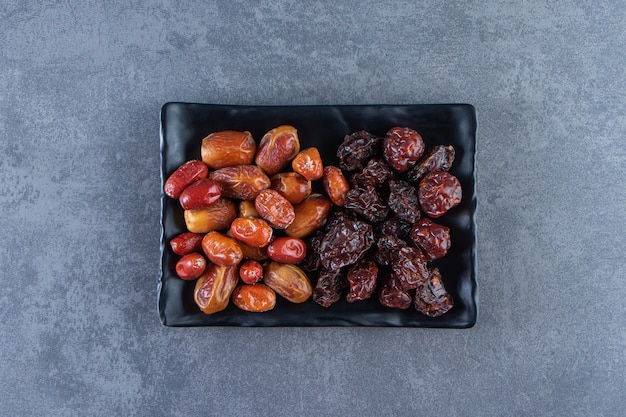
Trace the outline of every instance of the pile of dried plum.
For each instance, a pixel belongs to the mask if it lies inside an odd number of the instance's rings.
[[[428,262],[443,257],[451,245],[449,228],[433,221],[461,202],[461,186],[457,178],[448,172],[454,160],[456,150],[451,146],[435,146],[426,152],[423,140],[419,133],[407,127],[392,127],[383,138],[361,131],[347,135],[337,151],[340,168],[326,167],[333,175],[325,175],[324,187],[336,207],[322,230],[307,238],[307,256],[302,267],[308,271],[317,273],[317,282],[313,291],[313,300],[321,306],[328,307],[339,300],[347,289],[346,300],[351,303],[367,299],[377,294],[381,305],[392,308],[407,309],[413,304],[417,310],[428,316],[438,317],[453,308],[453,299],[445,289],[439,269],[430,267]]]

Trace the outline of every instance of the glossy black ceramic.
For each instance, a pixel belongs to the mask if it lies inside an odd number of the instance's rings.
[[[441,271],[446,288],[453,296],[455,305],[448,313],[438,318],[430,318],[413,309],[398,310],[382,307],[375,296],[370,300],[349,304],[344,299],[328,308],[323,308],[310,300],[302,304],[292,304],[280,298],[272,311],[261,313],[251,313],[240,310],[231,304],[224,312],[205,316],[192,301],[195,282],[183,281],[176,276],[175,265],[179,257],[170,250],[169,239],[186,230],[182,210],[177,202],[161,194],[162,213],[161,272],[158,288],[158,311],[163,324],[173,326],[386,326],[465,328],[475,325],[477,315],[476,248],[475,211],[476,205],[475,182],[475,147],[477,123],[474,106],[464,104],[324,106],[241,106],[176,103],[167,103],[161,109],[161,191],[164,180],[179,166],[189,159],[200,159],[201,140],[209,133],[225,129],[250,131],[258,142],[265,132],[281,124],[290,124],[297,128],[302,149],[313,145],[319,149],[325,164],[337,165],[336,149],[345,135],[362,129],[383,137],[388,129],[395,126],[408,126],[421,133],[427,149],[436,144],[450,144],[455,147],[456,157],[451,173],[458,177],[462,185],[463,202],[436,221],[451,228],[452,247],[443,259],[433,262]]]

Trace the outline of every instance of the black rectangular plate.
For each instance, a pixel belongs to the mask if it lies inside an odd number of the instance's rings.
[[[476,248],[475,210],[476,206],[475,181],[475,149],[477,121],[474,107],[468,104],[319,106],[240,106],[184,103],[167,103],[161,109],[161,202],[162,206],[161,271],[158,289],[158,310],[162,324],[170,326],[383,326],[467,328],[475,324],[477,316]],[[312,146],[318,147],[325,165],[337,165],[336,149],[346,134],[363,129],[381,137],[393,126],[405,126],[415,129],[422,135],[427,149],[438,144],[454,145],[457,156],[451,171],[461,181],[463,196],[462,203],[436,221],[451,228],[452,246],[445,257],[432,263],[441,270],[445,286],[454,299],[454,307],[446,314],[437,318],[430,318],[411,308],[404,310],[389,309],[380,305],[376,298],[351,304],[343,299],[326,309],[309,300],[302,304],[292,304],[278,297],[275,309],[264,313],[251,313],[240,310],[231,303],[225,311],[211,315],[204,315],[192,301],[195,282],[183,281],[176,276],[175,265],[179,257],[170,250],[169,242],[172,237],[186,230],[182,210],[177,201],[167,198],[162,192],[165,179],[179,166],[190,159],[200,159],[201,140],[209,133],[222,130],[249,130],[258,142],[265,132],[281,124],[293,125],[298,131],[302,149]]]

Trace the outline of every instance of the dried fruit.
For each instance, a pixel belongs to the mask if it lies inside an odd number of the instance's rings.
[[[270,242],[273,235],[273,230],[267,222],[260,218],[244,218],[240,217],[233,220],[230,229],[232,236],[236,239],[252,247],[266,247]]]
[[[267,248],[268,257],[274,261],[284,263],[289,263],[293,264],[301,262],[306,257],[306,244],[301,239],[290,237],[278,237],[269,244]]]
[[[376,262],[377,263],[382,266],[388,266],[395,262],[399,255],[401,249],[407,246],[406,242],[394,236],[379,236],[376,242],[377,249],[374,253],[373,257]]]
[[[232,292],[236,285],[238,279],[236,267],[228,267],[209,264],[206,270],[197,280],[194,291],[194,300],[203,313],[208,314],[212,314],[224,310],[228,305]]]
[[[182,257],[176,264],[176,272],[179,278],[186,280],[193,280],[197,278],[202,275],[206,268],[207,264],[206,260],[201,254],[197,253],[191,253]]]
[[[323,174],[323,164],[318,149],[313,147],[309,147],[299,152],[292,161],[292,167],[294,171],[309,181],[319,180]]]
[[[299,268],[292,264],[286,264],[275,262],[270,262],[265,266],[264,283],[274,290],[278,294],[293,303],[301,303],[307,300],[312,295],[312,287],[310,282],[305,273]]]
[[[294,212],[295,216],[293,222],[284,230],[287,235],[292,237],[303,238],[309,235],[324,225],[329,211],[332,205],[328,198],[320,194],[315,193],[311,195],[294,207]]]
[[[310,195],[312,190],[311,183],[299,174],[295,172],[278,173],[272,177],[270,188],[277,191],[282,195],[293,205],[300,203],[303,200]]]
[[[171,198],[179,198],[180,194],[184,191],[184,189],[198,180],[207,177],[208,173],[208,167],[203,162],[196,160],[192,160],[183,164],[172,173],[164,184],[164,191],[167,196]]]
[[[268,189],[259,193],[255,200],[255,206],[260,216],[264,219],[273,227],[279,229],[284,229],[292,223],[295,217],[294,207],[292,205],[288,200],[275,190]]]
[[[372,261],[368,259],[361,259],[349,269],[347,276],[348,283],[350,288],[346,298],[348,302],[352,303],[356,301],[364,300],[370,298],[376,288],[378,271],[377,265]]]
[[[398,280],[402,289],[406,291],[416,288],[428,278],[428,272],[426,264],[427,261],[421,250],[407,246],[401,247],[391,265],[394,275]]]
[[[389,209],[380,195],[374,187],[370,186],[364,187],[355,187],[346,194],[345,199],[344,207],[358,213],[370,222],[379,222],[385,219],[389,213]]]
[[[271,288],[263,284],[250,285],[248,284],[239,284],[234,290],[232,296],[233,303],[239,308],[245,311],[252,312],[263,312],[271,310],[275,307],[276,301],[276,294]]]
[[[411,306],[413,300],[410,293],[402,289],[398,278],[392,273],[385,277],[379,295],[379,300],[382,305],[391,308],[406,309]]]
[[[389,166],[398,172],[404,172],[411,168],[420,158],[424,151],[424,143],[420,134],[414,130],[407,127],[394,127],[389,130],[383,142],[383,155],[385,160]]]
[[[267,176],[258,166],[252,165],[238,165],[219,169],[210,173],[208,177],[220,184],[222,191],[222,196],[244,200],[254,200],[261,191],[269,188],[271,182]]]
[[[335,270],[331,271],[327,270],[322,270],[319,275],[315,288],[313,290],[313,300],[322,307],[328,307],[339,300],[343,291],[346,286],[345,279],[339,270]]]
[[[254,260],[247,260],[240,265],[239,271],[239,275],[242,281],[247,284],[255,284],[261,281],[263,277],[263,269],[262,265],[258,262]]]
[[[191,232],[198,233],[206,233],[215,230],[223,230],[228,228],[237,215],[237,210],[235,204],[228,199],[220,198],[214,203],[206,208],[195,210],[184,210],[184,217],[187,229]]]
[[[347,220],[343,222],[335,224],[327,231],[319,246],[320,260],[325,269],[330,270],[336,270],[354,263],[371,247],[374,242],[373,227],[369,224],[361,221],[353,220]]]
[[[323,185],[325,191],[333,203],[338,206],[343,206],[345,197],[350,190],[349,184],[342,172],[339,168],[332,166],[326,166],[323,171]]]
[[[352,171],[358,169],[362,169],[366,159],[376,154],[382,138],[373,135],[365,131],[359,131],[346,136],[337,151],[337,156],[339,159],[339,166],[346,171]]]
[[[182,256],[194,252],[201,250],[201,244],[204,233],[182,232],[170,240],[170,245],[174,253]]]
[[[415,303],[415,309],[430,317],[438,317],[449,311],[454,305],[452,297],[446,290],[443,284],[441,274],[437,268],[430,268],[428,280],[416,290]]]
[[[393,173],[390,167],[382,160],[377,158],[372,158],[363,169],[352,176],[351,181],[356,186],[369,186],[379,187],[386,183],[390,179],[392,178]]]
[[[237,243],[241,249],[243,254],[243,258],[259,261],[267,260],[269,258],[267,254],[267,247],[258,247],[258,248],[250,246],[241,241],[237,241]]]
[[[220,184],[208,178],[204,178],[195,182],[187,187],[181,194],[179,198],[179,201],[183,209],[188,210],[204,208],[209,206],[216,202],[220,198],[221,194]]]
[[[376,230],[379,234],[384,235],[396,237],[402,239],[408,238],[411,231],[411,224],[405,221],[398,217],[392,217],[377,225]]]
[[[239,217],[247,218],[248,217],[253,218],[257,218],[260,216],[259,215],[254,204],[254,201],[248,200],[242,200],[244,201],[240,201],[238,206],[239,212]]]
[[[450,230],[448,227],[435,223],[428,219],[419,219],[419,221],[413,225],[410,235],[412,241],[416,247],[420,248],[429,260],[439,259],[446,255],[447,252],[451,245],[450,234]]]
[[[420,205],[425,214],[433,218],[436,218],[441,216],[461,202],[462,195],[462,191],[460,183],[457,178],[448,172],[444,171],[438,171],[430,173],[420,181],[418,193]]]
[[[201,151],[202,161],[212,169],[217,169],[240,165],[251,165],[257,149],[256,143],[250,132],[247,131],[243,132],[228,130],[216,132],[210,134],[202,140]]]
[[[321,263],[319,257],[319,246],[324,235],[323,231],[319,231],[305,239],[306,247],[307,245],[307,254],[304,260],[300,263],[300,267],[306,271],[310,272],[317,271],[321,267]]]
[[[455,149],[451,146],[438,145],[432,148],[429,153],[420,160],[407,174],[408,179],[412,181],[419,181],[422,177],[431,172],[440,171],[448,171],[452,165],[455,158]]]
[[[400,218],[411,224],[415,223],[420,217],[420,213],[418,193],[414,187],[403,181],[392,181],[394,180],[388,182],[390,192],[388,200],[389,208]]]
[[[292,126],[283,125],[275,128],[266,133],[261,140],[255,158],[256,164],[264,170],[270,176],[280,172],[296,155],[300,149],[300,144],[296,129]]]
[[[243,253],[240,247],[234,239],[215,231],[209,233],[203,238],[202,247],[204,252],[210,261],[219,266],[233,266],[238,264],[243,258]]]

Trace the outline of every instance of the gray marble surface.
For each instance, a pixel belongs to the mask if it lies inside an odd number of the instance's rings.
[[[621,416],[626,395],[626,269],[624,265],[626,217],[626,153],[624,149],[626,125],[626,2],[622,1],[558,2],[554,1],[384,2],[337,1],[333,2],[264,1],[176,2],[163,1],[43,2],[4,0],[0,7],[0,260],[0,416],[119,416],[257,415],[364,416],[399,415],[497,416],[508,415],[575,416]],[[235,104],[473,103],[478,110],[478,273],[480,296],[478,325],[468,330],[364,328],[171,328],[161,326],[155,309],[159,260],[159,108],[167,100]]]

